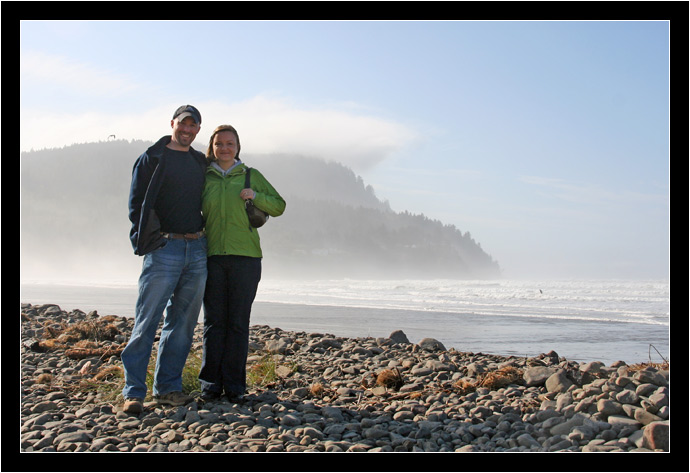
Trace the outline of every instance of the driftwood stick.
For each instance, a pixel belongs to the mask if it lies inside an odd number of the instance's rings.
[[[669,363],[669,361],[663,357],[659,351],[651,344],[649,344],[649,353],[648,353],[650,364],[651,362],[651,348],[655,348],[654,349],[664,361],[664,362]]]
[[[65,353],[66,356],[72,359],[81,359],[89,357],[119,356],[125,348],[120,347],[115,348],[106,347],[108,348],[75,348],[66,350]]]

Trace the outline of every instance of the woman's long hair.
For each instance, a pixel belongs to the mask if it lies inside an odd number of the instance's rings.
[[[230,131],[235,135],[237,143],[237,153],[234,159],[239,159],[240,151],[241,149],[239,136],[236,130],[233,126],[229,125],[221,125],[215,128],[210,138],[209,143],[206,154],[206,159],[209,164],[217,159],[216,158],[213,152],[213,144],[215,136],[219,133],[225,131]]]

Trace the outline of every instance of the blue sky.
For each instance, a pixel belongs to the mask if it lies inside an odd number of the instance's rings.
[[[669,264],[669,23],[665,21],[306,21],[128,21],[22,21],[20,28],[20,147],[25,150],[116,138],[154,140],[168,132],[171,113],[179,104],[194,103],[203,115],[202,131],[194,143],[203,150],[209,132],[220,123],[232,123],[240,132],[244,153],[284,152],[329,157],[349,166],[397,211],[417,212],[467,231],[500,263],[506,277],[668,277]]]

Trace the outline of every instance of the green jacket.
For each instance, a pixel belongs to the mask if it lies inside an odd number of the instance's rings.
[[[214,166],[207,166],[205,185],[202,197],[202,211],[205,221],[205,228],[208,245],[208,256],[219,255],[237,255],[262,258],[258,229],[250,227],[243,200],[240,196],[240,191],[244,188],[247,166],[240,164],[224,177]],[[280,216],[284,211],[286,204],[284,200],[273,187],[258,170],[252,168],[251,177],[251,187],[256,193],[254,200],[255,206],[274,217]]]

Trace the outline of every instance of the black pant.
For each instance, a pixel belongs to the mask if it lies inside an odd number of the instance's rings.
[[[216,255],[208,258],[207,263],[208,273],[204,301],[203,357],[199,378],[203,394],[225,394],[230,396],[243,395],[246,388],[246,362],[248,350],[250,312],[261,276],[261,259],[234,255]]]

